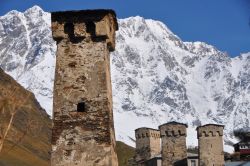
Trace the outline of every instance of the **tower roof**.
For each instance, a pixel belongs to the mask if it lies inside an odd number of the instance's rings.
[[[134,130],[137,131],[142,129],[151,130],[158,131],[160,130],[156,129],[145,127],[140,127],[142,128],[138,128]]]
[[[174,121],[170,121],[172,122],[168,122],[163,124],[158,127],[160,128],[161,126],[170,125],[182,125],[186,126],[187,129],[188,125],[186,124]]]
[[[51,12],[51,14],[52,22],[56,21],[61,22],[69,21],[72,22],[89,21],[87,20],[97,21],[101,20],[103,17],[109,14],[111,14],[112,15],[114,19],[115,25],[116,30],[118,30],[118,24],[116,19],[116,14],[114,10],[110,9],[97,9],[93,10],[81,10],[65,11],[61,11]]]

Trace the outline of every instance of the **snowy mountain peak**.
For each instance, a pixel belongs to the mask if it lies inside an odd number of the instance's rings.
[[[26,10],[24,13],[25,14],[39,13],[41,13],[39,12],[45,13],[41,7],[40,6],[34,5],[34,6]]]
[[[22,17],[23,15],[24,14],[16,10],[13,10],[11,11],[6,14],[2,16],[1,17],[0,15],[1,19],[13,19],[13,17]]]
[[[132,39],[133,42],[137,40],[137,39],[141,39],[145,41],[146,42],[150,42],[150,41],[166,43],[169,46],[173,45],[178,47],[185,48],[185,46],[179,37],[175,35],[172,31],[168,29],[168,27],[161,22],[150,19],[145,19],[139,16],[135,16],[137,17],[131,17],[124,19],[120,19],[119,22],[120,34],[118,33],[119,36],[118,39],[125,39],[120,36],[125,36],[128,38]]]
[[[170,30],[161,22],[137,16],[119,20],[119,30],[116,34],[116,49],[111,55],[111,71],[113,94],[113,103],[116,133],[117,139],[133,145],[130,138],[134,138],[134,129],[145,126],[157,128],[159,124],[165,123],[169,121],[177,121],[189,124],[188,133],[188,144],[193,145],[197,144],[195,127],[202,124],[213,123],[225,125],[225,137],[226,147],[235,142],[232,133],[234,129],[243,128],[250,128],[250,53],[241,55],[235,58],[231,58],[226,54],[218,50],[212,46],[202,42],[184,42]],[[42,11],[40,7],[36,6],[22,13],[15,11],[10,12],[4,16],[0,17],[0,66],[26,88],[34,93],[41,105],[51,115],[52,109],[53,87],[56,45],[51,36],[50,21],[50,14]]]
[[[215,47],[211,45],[207,44],[203,42],[198,42],[198,41],[196,42],[184,42],[184,43],[190,52],[195,53],[193,54],[204,55],[211,55],[226,54],[220,51]]]
[[[3,16],[1,16],[2,19],[7,17],[16,16],[30,15],[35,14],[36,17],[38,13],[39,14],[47,13],[43,11],[39,6],[36,5],[32,7],[23,12],[23,13],[16,10],[12,10]]]

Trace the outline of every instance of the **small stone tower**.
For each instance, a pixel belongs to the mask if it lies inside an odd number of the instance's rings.
[[[197,127],[197,132],[199,151],[199,166],[224,166],[224,161],[223,142],[223,132],[224,126],[220,125],[212,124],[208,124],[203,126]]]
[[[182,123],[174,122],[170,122],[159,126],[162,144],[162,166],[182,166],[186,164],[187,153],[186,142],[186,131],[187,125]]]
[[[56,67],[54,89],[53,118],[52,141],[52,156],[51,161],[53,166],[118,166],[117,156],[115,152],[115,138],[113,122],[111,81],[110,74],[110,51],[115,50],[115,32],[118,28],[115,12],[111,10],[86,10],[83,11],[52,12],[52,31],[53,39],[57,42]]]
[[[160,143],[160,134],[159,130],[149,128],[145,128],[139,128],[135,130],[136,144],[136,154],[135,159],[138,164],[139,165],[143,165],[143,162],[155,156],[160,154],[161,150]]]

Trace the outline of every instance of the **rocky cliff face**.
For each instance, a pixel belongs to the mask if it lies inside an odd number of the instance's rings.
[[[202,42],[184,42],[174,34],[162,23],[158,21],[145,19],[140,17],[133,17],[119,20],[119,30],[117,33],[117,41],[116,50],[111,56],[111,74],[113,86],[113,98],[115,118],[116,138],[132,145],[134,137],[134,129],[142,126],[151,127],[158,127],[158,125],[173,120],[189,124],[188,135],[188,145],[197,144],[195,126],[210,123],[216,123],[225,125],[225,140],[227,145],[234,142],[232,134],[233,129],[240,128],[250,128],[249,118],[250,120],[250,53],[239,55],[238,57],[232,58],[225,53],[218,50],[214,47]],[[52,108],[52,93],[54,76],[55,56],[56,48],[51,36],[50,25],[50,15],[37,6],[23,12],[11,11],[4,16],[0,17],[0,66],[21,84],[34,93],[40,103],[50,115]]]
[[[50,157],[50,153],[51,121],[44,109],[42,109],[32,93],[24,89],[24,88],[8,75],[4,73],[2,69],[0,69],[0,165],[3,166],[13,165],[24,166],[31,166],[35,165],[40,166],[49,166]]]

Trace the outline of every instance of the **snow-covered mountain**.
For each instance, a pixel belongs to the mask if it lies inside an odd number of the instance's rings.
[[[16,11],[12,11],[3,16],[0,17],[0,65],[2,69],[3,69],[27,89],[32,91],[42,106],[46,109],[49,114],[51,114],[53,93],[52,94],[53,86],[54,75],[55,61],[55,57],[56,45],[52,39],[51,35],[50,24],[50,14],[45,12],[38,6],[34,6],[34,7],[27,10],[23,13]]]
[[[227,145],[232,144],[235,140],[232,135],[232,130],[241,128],[250,129],[250,53],[243,54],[234,58],[230,58],[227,54],[220,51],[212,46],[202,42],[184,42],[174,34],[162,23],[158,21],[146,19],[137,16],[119,20],[119,30],[117,33],[117,38],[116,51],[111,54],[111,72],[113,91],[113,97],[116,135],[117,139],[133,145],[134,129],[142,126],[153,127],[157,128],[158,125],[169,121],[177,121],[189,124],[188,135],[188,145],[197,145],[195,126],[210,123],[216,123],[225,125],[225,141]],[[0,17],[0,66],[26,88],[32,91],[36,96],[40,103],[47,111],[51,116],[52,106],[52,95],[54,74],[56,45],[52,38],[50,28],[50,14],[45,12],[39,6],[35,6],[22,13],[17,11],[12,11]],[[226,150],[231,150],[228,145]]]

